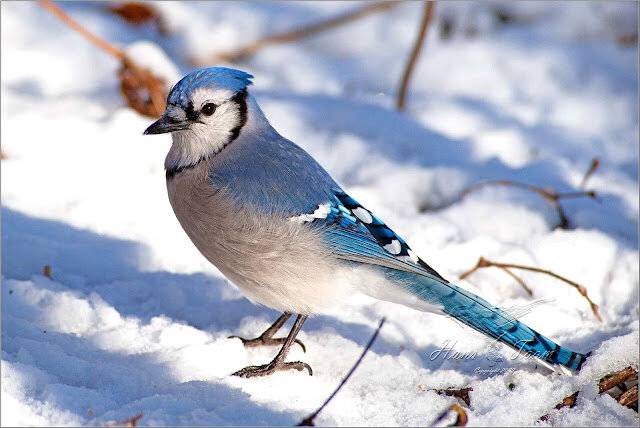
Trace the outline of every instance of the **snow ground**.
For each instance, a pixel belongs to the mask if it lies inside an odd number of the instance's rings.
[[[248,303],[193,247],[175,219],[166,196],[162,164],[170,138],[141,136],[150,121],[125,107],[118,92],[117,63],[32,3],[2,2],[2,16],[2,166],[2,425],[100,425],[144,412],[141,425],[292,425],[318,406],[350,368],[382,316],[389,319],[375,345],[349,383],[316,420],[321,425],[427,425],[454,400],[425,389],[471,386],[470,425],[531,425],[569,393],[581,389],[576,408],[553,411],[546,425],[638,425],[638,415],[606,395],[598,396],[594,384],[603,374],[638,363],[638,56],[634,47],[622,47],[614,39],[637,28],[637,2],[541,3],[438,3],[436,20],[456,19],[451,39],[441,41],[437,25],[432,29],[412,82],[407,114],[393,111],[393,95],[416,28],[420,4],[410,3],[304,42],[267,49],[240,66],[256,75],[253,92],[277,130],[309,151],[356,197],[407,239],[413,248],[446,277],[453,278],[472,266],[479,257],[546,267],[584,284],[605,318],[600,324],[575,290],[542,275],[522,274],[535,293],[532,300],[502,271],[480,271],[460,284],[503,307],[524,310],[523,321],[572,350],[595,352],[578,377],[556,377],[502,348],[500,362],[479,335],[449,320],[360,296],[308,321],[301,334],[309,353],[294,349],[290,359],[303,359],[315,369],[313,378],[299,373],[281,373],[265,379],[242,380],[228,375],[245,365],[269,361],[276,349],[245,350],[230,334],[256,335],[276,318],[276,312]],[[64,3],[64,8],[98,34],[163,67],[163,75],[178,77],[190,69],[184,60],[354,7],[352,3],[176,3],[157,4],[172,34],[160,37],[151,26],[133,28],[106,12],[103,3]],[[566,191],[575,190],[594,156],[603,163],[588,186],[597,191],[601,201],[575,199],[564,203],[574,228],[555,231],[555,211],[537,196],[513,189],[491,188],[447,206],[463,186],[485,179],[515,179]],[[449,343],[460,353],[478,353],[475,359],[449,360],[436,352]],[[152,42],[166,51],[173,64],[152,57],[141,41]],[[492,11],[497,7],[510,10],[516,21],[501,26]],[[52,265],[52,279],[40,275],[45,264]]]

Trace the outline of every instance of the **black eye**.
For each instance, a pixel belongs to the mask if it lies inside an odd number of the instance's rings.
[[[201,109],[201,113],[207,116],[211,116],[215,111],[216,107],[216,105],[212,103],[206,103]]]

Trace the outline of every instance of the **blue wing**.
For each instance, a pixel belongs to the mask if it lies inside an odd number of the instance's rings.
[[[333,199],[334,190],[340,188],[326,171],[305,151],[290,141],[278,136],[268,135],[235,142],[223,150],[212,159],[209,174],[209,181],[215,188],[224,188],[239,203],[250,206],[260,212],[278,215],[291,216],[311,212],[321,204]]]
[[[404,240],[378,218],[352,198],[341,190],[336,190],[329,202],[328,212],[324,218],[314,218],[310,223],[323,227],[325,239],[333,253],[340,258],[347,260],[378,265],[385,267],[426,275],[447,283],[448,281],[415,254]]]

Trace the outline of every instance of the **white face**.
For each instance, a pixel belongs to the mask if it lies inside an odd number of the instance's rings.
[[[247,112],[246,99],[246,92],[235,93],[227,89],[219,89],[207,87],[195,89],[189,96],[189,105],[169,105],[165,114],[170,120],[178,122],[188,122],[188,128],[181,130],[172,131],[173,144],[165,162],[167,169],[177,168],[194,164],[202,158],[219,151],[230,142],[237,137],[246,119]]]
[[[242,93],[237,95],[227,89],[198,88],[190,94],[190,105],[184,113],[187,119],[191,121],[190,130],[200,136],[206,137],[212,145],[216,146],[222,144],[222,146],[227,143],[235,128],[242,125],[244,121],[242,110],[244,108],[246,115],[246,105],[241,105],[246,102],[243,98]]]

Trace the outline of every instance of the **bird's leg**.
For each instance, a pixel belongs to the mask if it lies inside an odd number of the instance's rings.
[[[231,338],[237,338],[241,340],[244,346],[248,348],[262,346],[272,346],[284,344],[287,338],[272,338],[277,332],[286,322],[290,318],[292,314],[288,312],[284,312],[276,321],[259,336],[257,338],[247,339],[234,335],[228,337]],[[299,340],[295,338],[295,343],[301,346],[303,352],[306,352],[306,346]]]
[[[301,361],[289,362],[285,362],[289,349],[294,342],[296,337],[307,317],[304,315],[298,315],[291,330],[282,347],[276,356],[270,363],[263,365],[246,367],[232,374],[234,375],[247,378],[252,377],[269,375],[277,371],[282,371],[294,369],[300,371],[307,369],[310,375],[313,373],[311,367],[307,364]],[[288,317],[292,314],[283,314]],[[274,326],[281,320],[279,319]]]

